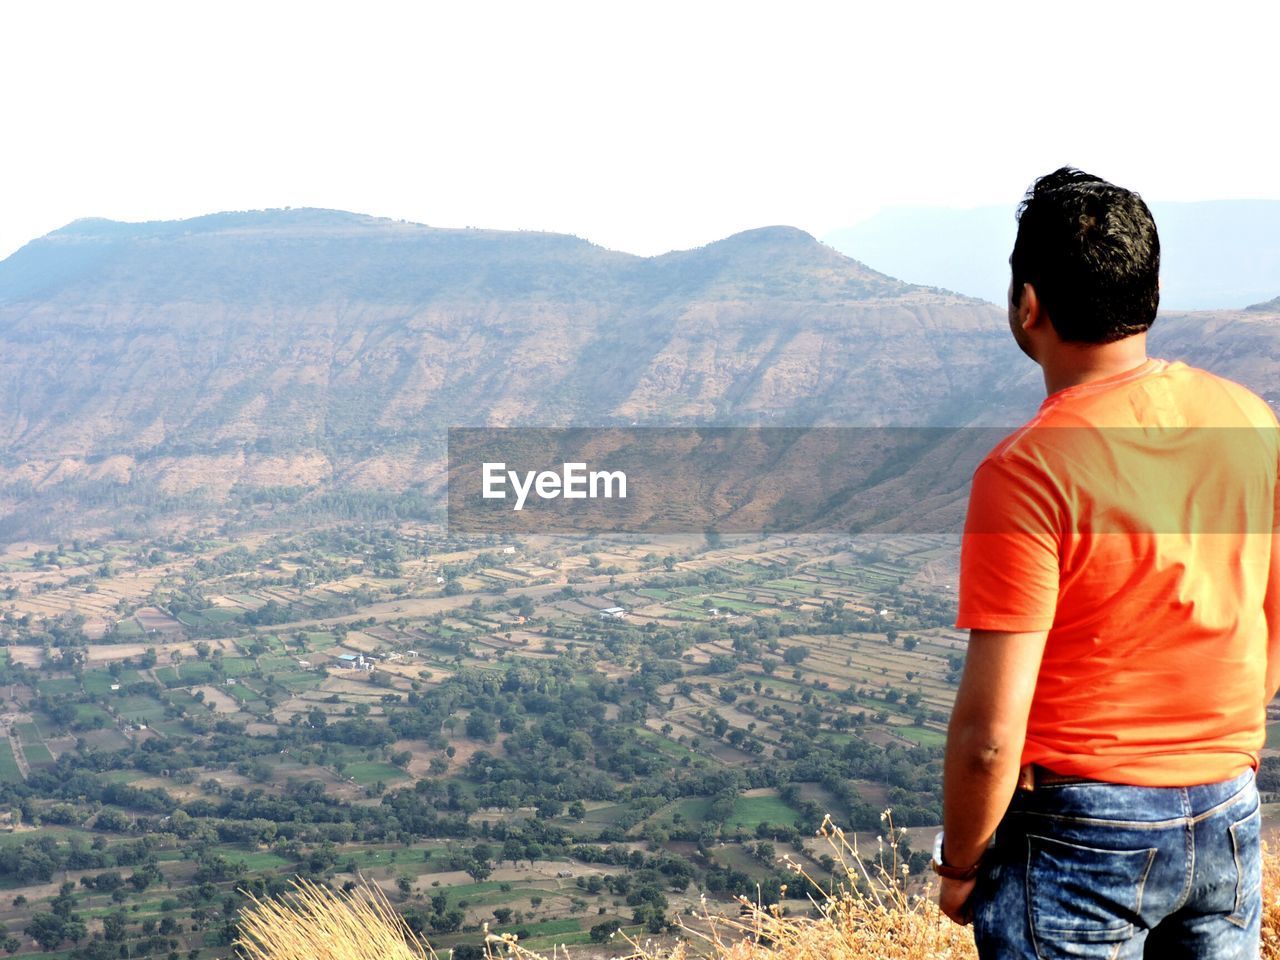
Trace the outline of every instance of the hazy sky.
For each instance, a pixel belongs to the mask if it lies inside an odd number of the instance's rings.
[[[1275,42],[1280,33],[1280,4],[1269,2],[1194,5],[1125,2],[895,3],[608,2],[287,3],[64,3],[32,0],[0,6],[0,256],[74,218],[169,219],[228,209],[321,205],[447,226],[547,229],[578,234],[610,247],[645,254],[695,246],[748,227],[787,222],[819,235],[895,204],[1014,204],[1032,178],[1067,161],[1139,190],[1151,199],[1278,198]]]

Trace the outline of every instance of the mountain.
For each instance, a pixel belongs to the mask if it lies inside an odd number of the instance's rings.
[[[1276,277],[1280,275],[1280,200],[1229,200],[1184,203],[1155,201],[1150,204],[1162,241],[1162,305],[1169,310],[1234,309],[1275,294]],[[897,277],[939,285],[1004,304],[1009,280],[1007,263],[1016,232],[1015,203],[962,210],[927,207],[890,208],[854,226],[835,231],[823,238],[839,251],[868,260]]]
[[[1150,354],[1158,356],[1179,359],[1238,381],[1262,396],[1280,414],[1280,299],[1271,303],[1234,311],[1169,312],[1161,314],[1149,337]]]
[[[324,512],[423,511],[439,506],[446,428],[470,425],[1012,425],[1024,421],[1043,397],[1038,371],[1014,348],[1002,310],[979,300],[895,280],[789,226],[754,229],[696,249],[647,258],[609,251],[575,237],[543,233],[440,229],[335,211],[309,209],[217,214],[185,221],[133,224],[83,219],[27,245],[0,265],[0,537],[188,518],[253,517],[265,504]],[[1280,307],[1273,301],[1237,311],[1163,313],[1152,334],[1152,352],[1232,375],[1277,402],[1274,372],[1280,368]]]
[[[259,497],[322,498],[337,491],[387,497],[439,483],[445,428],[464,425],[745,424],[959,424],[984,411],[1005,410],[1011,424],[1025,412],[1025,364],[1008,337],[1002,311],[974,299],[894,280],[788,226],[751,230],[695,250],[645,258],[609,251],[578,238],[544,233],[438,229],[324,209],[215,214],[186,221],[133,224],[84,219],[31,243],[0,264],[0,535],[52,529],[75,517],[106,524],[186,511],[209,514]]]

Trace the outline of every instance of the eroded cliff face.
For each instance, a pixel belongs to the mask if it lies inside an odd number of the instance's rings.
[[[757,229],[693,251],[645,259],[604,250],[577,238],[546,234],[436,229],[329,211],[306,210],[217,215],[184,222],[131,225],[82,220],[25,247],[0,266],[0,486],[11,518],[33,503],[73,510],[162,509],[166,499],[214,505],[253,489],[401,491],[438,484],[447,426],[493,424],[937,422],[979,408],[1010,351],[991,305],[887,278],[788,227]]]
[[[215,215],[188,221],[144,224],[80,221],[30,244],[0,265],[0,510],[9,533],[75,517],[147,516],[173,509],[212,509],[274,491],[303,501],[342,491],[386,495],[440,488],[446,428],[465,425],[744,424],[912,424],[1019,423],[1038,402],[1035,372],[1011,343],[1002,310],[981,301],[893,280],[789,227],[762,227],[695,250],[646,259],[605,250],[578,238],[550,234],[438,229],[331,211],[299,210]],[[1163,318],[1153,346],[1190,357],[1267,393],[1276,367],[1276,310]]]

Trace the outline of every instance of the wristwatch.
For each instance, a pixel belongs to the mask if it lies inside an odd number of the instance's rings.
[[[939,831],[935,837],[931,865],[934,872],[945,879],[960,881],[966,881],[974,879],[977,875],[981,858],[970,867],[962,868],[947,865],[943,859],[943,832]]]

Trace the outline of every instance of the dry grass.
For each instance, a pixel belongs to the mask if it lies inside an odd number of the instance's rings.
[[[1261,925],[1262,944],[1261,951],[1261,960],[1280,960],[1280,854],[1271,852],[1264,841],[1263,848],[1263,911]]]
[[[864,857],[850,838],[827,819],[819,832],[831,849],[842,879],[805,907],[791,901],[789,914],[776,905],[763,905],[741,898],[737,917],[714,911],[705,904],[694,925],[682,925],[682,937],[675,945],[638,942],[622,934],[628,960],[688,960],[692,955],[719,960],[977,960],[970,927],[957,927],[938,910],[931,888],[922,893],[910,893],[892,842],[882,842],[874,856]],[[280,901],[256,902],[243,916],[238,946],[247,960],[433,960],[436,955],[410,932],[379,888],[367,886],[346,896],[299,880],[295,892]],[[1280,960],[1280,856],[1264,849],[1264,911],[1262,921],[1262,960]],[[558,960],[565,960],[564,947],[547,957],[522,946],[514,936],[486,934],[486,948],[492,960]],[[896,838],[891,816],[885,813],[885,836]],[[583,947],[580,956],[590,956],[594,951]],[[804,870],[791,863],[798,875]]]
[[[340,893],[298,878],[294,883],[294,890],[278,900],[260,901],[252,897],[253,905],[242,914],[236,947],[246,960],[436,960],[434,952],[413,934],[379,888],[368,884],[349,893]]]
[[[764,905],[741,899],[739,918],[725,918],[704,908],[699,922],[708,932],[692,934],[704,947],[697,952],[728,960],[919,960],[926,958],[965,960],[977,957],[970,930],[956,925],[943,915],[931,895],[909,892],[905,865],[898,861],[896,841],[899,837],[889,810],[881,816],[885,826],[874,856],[863,856],[854,840],[827,817],[819,831],[837,865],[837,881],[824,889],[792,861],[787,861],[790,868],[824,894],[810,901],[808,911],[791,906],[791,916],[776,905]]]

